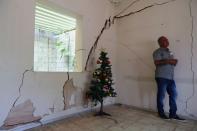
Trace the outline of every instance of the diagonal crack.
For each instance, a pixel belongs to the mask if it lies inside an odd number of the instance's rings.
[[[97,38],[90,50],[86,61],[85,70],[87,70],[88,63],[91,55],[94,53],[97,46],[99,40],[103,33],[106,29],[109,29],[114,22],[116,20],[136,14],[146,10],[147,9],[157,6],[159,6],[164,5],[175,1],[177,0],[171,0],[166,2],[160,3],[154,3],[136,11],[131,12],[124,15],[120,15],[123,13],[129,8],[135,4],[136,3],[140,1],[141,0],[135,0],[130,4],[111,19],[111,17],[108,18],[110,19],[106,19],[105,23],[101,31],[97,37]],[[192,13],[192,9],[191,4],[192,6],[192,0],[190,0],[189,3],[190,12],[190,16],[192,20],[191,29],[191,61],[192,80],[193,86],[193,91],[192,95],[188,97],[185,103],[186,104],[185,111],[187,114],[194,118],[196,118],[196,116],[192,114],[191,114],[187,111],[188,109],[188,104],[190,100],[194,97],[195,93],[195,73],[193,67],[193,61],[194,53],[193,49],[194,45],[194,33],[193,35],[194,22]],[[126,48],[126,45],[122,45],[125,46]],[[149,67],[153,68],[150,66],[149,66]],[[108,25],[108,28],[107,27]]]
[[[124,46],[128,51],[129,49],[129,52],[133,54],[139,59],[136,60],[144,65],[146,65],[149,69],[154,70],[154,68],[150,65],[148,63],[144,62],[143,58],[141,57],[133,50],[127,45],[122,43],[118,44]]]
[[[31,69],[27,69],[23,72],[21,80],[21,83],[18,89],[19,93],[19,95],[14,102],[11,109],[14,107],[15,107],[16,103],[21,96],[21,89],[23,85],[24,81],[25,75],[27,72],[32,72],[33,70],[33,66]]]
[[[116,15],[117,16],[118,16],[123,13],[133,5],[141,0],[136,0],[131,3],[125,8]]]
[[[171,0],[166,2],[160,3],[154,3],[150,5],[136,11],[131,12],[127,14],[121,16],[117,16],[117,15],[113,18],[117,19],[118,17],[118,19],[126,17],[137,13],[141,12],[145,10],[153,7],[156,6],[164,5],[175,1],[177,0]]]
[[[103,34],[103,33],[105,30],[110,28],[113,23],[114,25],[115,20],[122,19],[122,18],[130,16],[141,12],[147,9],[157,6],[168,4],[168,3],[176,1],[177,0],[171,0],[166,2],[160,3],[155,3],[145,7],[136,11],[128,13],[129,14],[121,15],[121,14],[130,7],[139,1],[141,0],[137,0],[133,2],[119,13],[111,18],[111,16],[107,19],[106,19],[104,24],[101,30],[94,43],[90,49],[88,55],[85,66],[85,71],[87,71],[89,61],[91,56],[95,51],[97,47],[99,39],[100,39]]]
[[[88,55],[85,66],[85,72],[87,69],[88,64],[91,54],[92,56],[93,51],[94,53],[97,46],[98,42],[104,31],[105,29],[106,31],[108,25],[110,28],[111,24],[111,18],[108,19],[107,18],[102,29],[96,39],[96,40],[92,46],[88,54]]]

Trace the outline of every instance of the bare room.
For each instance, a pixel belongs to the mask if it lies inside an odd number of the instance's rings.
[[[197,0],[0,0],[0,103],[0,131],[114,131],[197,131],[197,35]]]

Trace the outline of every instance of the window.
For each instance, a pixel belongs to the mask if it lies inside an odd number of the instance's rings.
[[[65,13],[61,13],[46,6],[40,3],[36,3],[35,12],[35,30],[34,51],[34,71],[58,72],[69,72],[76,71],[77,58],[75,53],[76,49],[77,23],[77,19],[73,17],[69,16]]]

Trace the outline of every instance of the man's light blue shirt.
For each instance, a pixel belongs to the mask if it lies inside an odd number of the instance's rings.
[[[155,76],[157,78],[163,78],[171,80],[173,80],[174,76],[174,65],[166,64],[164,65],[156,65]],[[156,60],[172,59],[174,58],[173,53],[171,51],[170,52],[168,48],[160,48],[158,49],[153,52],[153,59]]]

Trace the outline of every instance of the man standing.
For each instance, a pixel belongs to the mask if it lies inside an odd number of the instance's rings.
[[[161,48],[159,48],[153,52],[153,55],[154,63],[156,67],[155,74],[155,78],[157,85],[158,89],[157,94],[157,107],[159,116],[163,119],[168,119],[185,120],[181,118],[176,114],[177,109],[176,100],[177,95],[175,82],[173,78],[174,76],[174,68],[176,65],[178,61],[177,59],[174,59],[173,53],[168,49],[169,43],[168,39],[166,37],[162,36],[158,38],[158,43],[160,47]],[[170,108],[169,113],[169,118],[165,115],[163,107],[163,99],[164,101],[166,90],[169,96],[169,104]]]

